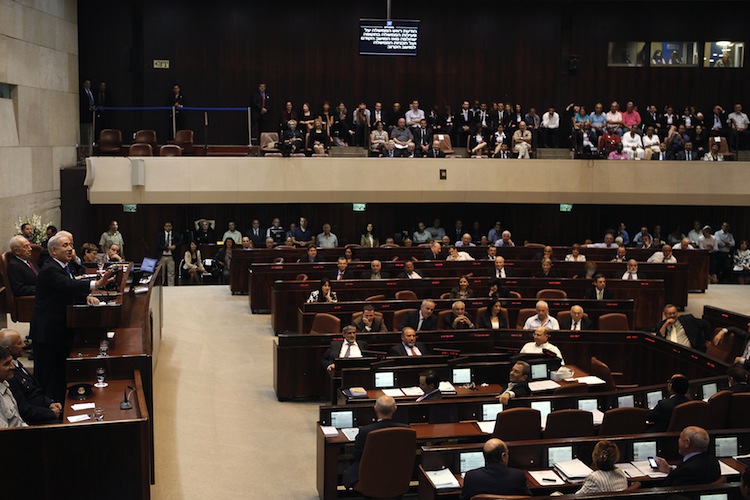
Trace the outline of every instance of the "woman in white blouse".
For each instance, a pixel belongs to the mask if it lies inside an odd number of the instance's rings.
[[[596,444],[592,453],[592,467],[593,471],[585,480],[583,485],[575,494],[598,493],[617,492],[625,490],[628,486],[628,481],[622,470],[616,467],[620,455],[618,447],[613,442],[606,440],[601,440]]]
[[[585,262],[587,256],[580,254],[580,245],[576,243],[572,246],[571,253],[566,255],[565,260],[567,262]]]
[[[645,133],[641,139],[644,150],[644,157],[647,161],[651,159],[652,154],[659,153],[660,149],[660,143],[661,141],[659,137],[655,132],[653,126],[648,126]]]

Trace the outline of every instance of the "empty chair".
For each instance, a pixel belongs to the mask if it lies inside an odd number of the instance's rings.
[[[184,154],[188,155],[193,154],[194,138],[194,134],[193,130],[185,129],[183,130],[178,130],[172,143],[177,145],[182,148]]]
[[[519,310],[516,323],[516,328],[521,329],[524,327],[526,320],[536,314],[536,310],[533,308],[523,308]]]
[[[400,331],[399,328],[401,324],[405,319],[408,313],[418,310],[413,308],[408,308],[404,309],[396,310],[394,313],[393,327],[393,331]]]
[[[295,281],[304,281],[308,280],[308,275],[304,273],[300,273],[295,277]]]
[[[605,412],[599,432],[599,436],[608,436],[628,434],[636,434],[645,433],[647,429],[646,420],[647,409],[643,408],[636,408],[624,407],[609,410]]]
[[[627,316],[622,313],[609,313],[600,316],[598,322],[599,328],[600,330],[623,331],[627,331],[631,330],[630,326],[628,323]]]
[[[155,130],[138,130],[135,134],[133,141],[135,143],[143,143],[150,144],[154,150],[157,145],[157,135]]]
[[[339,318],[327,313],[316,313],[310,333],[341,333],[341,322]]]
[[[727,424],[727,428],[743,428],[748,426],[747,422],[748,416],[750,413],[750,393],[734,393],[731,398],[729,406],[729,410]]]
[[[347,248],[358,249],[363,247],[359,244],[353,243],[349,243],[344,246],[345,250]]]
[[[519,292],[515,291],[510,291],[508,292],[511,297],[521,299],[522,297],[522,296]]]
[[[386,296],[383,294],[379,294],[377,295],[370,296],[366,298],[365,297],[365,301],[381,301],[386,299]]]
[[[541,415],[539,411],[531,408],[520,407],[505,410],[499,413],[496,420],[493,436],[501,439],[507,441],[532,440],[541,438]]]
[[[410,290],[402,290],[396,292],[395,295],[396,300],[418,300],[418,298],[415,292]]]
[[[567,409],[563,410],[557,410],[550,413],[547,418],[546,425],[543,435],[543,439],[550,439],[592,436],[596,434],[594,429],[593,416],[592,412],[576,409]]]
[[[638,387],[637,384],[620,385],[616,385],[614,381],[613,374],[608,365],[599,360],[595,356],[591,356],[591,368],[590,373],[605,381],[604,391],[612,391],[620,389],[633,389]]]
[[[584,383],[579,383],[567,383],[555,389],[553,392],[554,395],[565,395],[584,394],[588,394],[588,385]]]
[[[677,405],[672,412],[671,418],[666,432],[681,432],[685,427],[692,426],[698,426],[704,428],[708,428],[709,418],[709,404],[703,401],[688,401]]]
[[[151,144],[141,143],[130,144],[128,156],[152,156],[153,150]]]
[[[416,431],[408,428],[391,427],[368,432],[359,466],[359,481],[354,485],[354,489],[366,497],[377,498],[389,498],[398,497],[408,492],[416,455]]]
[[[450,292],[446,292],[440,295],[440,299],[449,299],[451,294]]]
[[[724,429],[726,426],[733,392],[729,390],[723,390],[712,395],[707,402],[709,406],[709,417],[707,430],[716,429]]]
[[[569,296],[567,294],[564,290],[554,289],[541,289],[536,293],[536,298],[541,299],[554,299],[556,298],[565,299]]]
[[[276,156],[281,157],[282,155],[280,150],[277,146],[279,139],[278,133],[272,132],[262,132],[260,139],[259,149],[261,156]]]
[[[446,134],[437,134],[433,137],[440,141],[438,148],[443,151],[446,155],[451,154],[455,154],[455,150],[453,148],[451,141],[450,136]]]
[[[284,258],[282,257],[278,257],[274,259],[272,263],[275,264],[279,264],[284,262]]]
[[[452,313],[452,309],[446,309],[448,310],[443,310],[438,313],[438,329],[451,329],[453,325],[450,325],[450,317]]]
[[[103,129],[100,133],[98,147],[99,154],[120,154],[122,143],[122,135],[120,130],[116,129]]]
[[[160,147],[159,151],[159,155],[163,157],[167,157],[182,156],[182,150],[179,145],[172,144],[168,144]]]

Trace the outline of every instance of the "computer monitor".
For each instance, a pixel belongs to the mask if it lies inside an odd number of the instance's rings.
[[[702,385],[702,398],[706,400],[718,392],[718,387],[716,381],[711,383],[707,383]]]
[[[452,368],[452,384],[470,384],[472,381],[472,373],[471,368]]]
[[[464,475],[467,472],[484,466],[485,462],[483,452],[479,451],[475,451],[473,452],[461,452],[459,455],[459,472]]]
[[[503,411],[503,405],[500,403],[486,403],[482,405],[482,421],[492,421],[496,420],[497,414]]]
[[[140,265],[139,270],[144,273],[152,274],[155,270],[158,260],[153,258],[145,257]]]
[[[617,404],[618,408],[629,407],[631,408],[635,406],[634,396],[632,395],[627,395],[623,396],[619,396],[617,399]]]
[[[658,403],[663,397],[662,391],[654,391],[646,393],[646,397],[647,409],[651,409],[655,408]]]
[[[578,401],[578,409],[581,410],[588,411],[592,412],[598,409],[598,401],[595,399],[583,399]]]
[[[337,429],[346,428],[350,428],[355,427],[355,423],[354,414],[353,410],[343,410],[339,411],[331,411],[331,425]]]
[[[383,371],[379,372],[375,372],[375,388],[391,388],[395,387],[395,373],[391,371]]]
[[[702,494],[699,496],[699,500],[729,500],[728,494],[726,493],[711,493],[709,494]]]
[[[633,442],[633,461],[646,461],[650,457],[657,457],[657,448],[656,441],[646,441],[642,442]]]
[[[548,467],[553,467],[555,463],[560,462],[569,461],[573,459],[572,446],[561,446],[557,447],[548,447]]]
[[[531,375],[531,380],[545,380],[549,378],[548,376],[547,363],[535,363],[530,365]]]
[[[531,403],[531,408],[537,410],[541,413],[541,417],[543,422],[545,421],[546,417],[552,410],[550,401],[536,401]]]
[[[719,437],[715,438],[714,442],[715,446],[715,451],[714,455],[717,457],[732,457],[738,455],[738,438],[735,436],[731,436],[727,437]]]

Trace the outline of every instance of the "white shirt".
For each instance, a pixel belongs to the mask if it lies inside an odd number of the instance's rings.
[[[561,359],[562,364],[565,364],[564,360],[559,349],[551,343],[547,342],[539,346],[537,346],[535,342],[530,342],[525,344],[520,351],[520,353],[525,354],[542,354],[544,349],[552,352]]]
[[[351,347],[349,353],[349,358],[357,358],[362,357],[362,353],[356,341],[350,346],[345,340],[342,345],[341,349],[337,357],[340,358],[344,358],[347,350],[347,348]]]
[[[468,252],[459,251],[457,252],[458,256],[455,258],[449,255],[446,259],[446,260],[453,261],[472,261],[476,260],[467,253]]]
[[[565,258],[566,263],[567,262],[582,262],[586,261],[586,256],[582,254],[578,254],[577,258],[572,254],[567,254]]]
[[[603,242],[601,243],[596,243],[588,244],[587,247],[590,248],[619,248],[619,244],[612,242],[614,243],[608,244]]]
[[[405,114],[405,118],[407,126],[414,127],[419,126],[419,121],[425,118],[424,110],[418,109],[415,111],[410,108]],[[415,121],[417,123],[411,123]]]
[[[524,325],[523,330],[534,330],[540,326],[544,326],[549,329],[554,330],[558,330],[560,329],[558,321],[552,316],[548,316],[547,320],[543,324],[537,314],[532,316],[527,319]]]
[[[735,129],[742,131],[746,129],[750,125],[750,121],[747,115],[743,112],[738,113],[734,112],[728,114],[728,119],[727,121],[733,124]]]
[[[620,279],[627,280],[638,280],[639,278],[637,272],[631,274],[629,271],[626,271],[622,276],[622,278]]]
[[[238,231],[237,230],[233,231],[226,230],[222,237],[222,241],[224,241],[228,238],[232,238],[234,242],[238,244],[241,243],[242,238],[242,234]]]
[[[335,234],[331,233],[326,237],[325,233],[320,233],[316,239],[316,245],[320,248],[334,248],[338,246],[338,242],[337,238]]]
[[[672,255],[668,258],[665,258],[663,252],[657,251],[646,261],[649,263],[676,263],[677,261],[674,255]]]
[[[688,247],[684,249],[682,248],[680,243],[676,243],[676,244],[672,246],[673,250],[694,250],[694,247],[690,245],[688,245]]]
[[[626,132],[628,133],[623,134],[621,141],[625,149],[642,148],[643,146],[641,138],[638,134],[633,134],[630,132]]]
[[[727,253],[730,252],[730,247],[735,247],[735,240],[733,236],[730,232],[725,232],[722,228],[714,233],[714,237],[718,246],[718,251]]]
[[[23,420],[20,415],[16,401],[11,391],[7,381],[3,381],[0,384],[0,428],[19,427],[23,427],[28,426]]]
[[[717,250],[717,244],[716,239],[712,236],[705,237],[701,235],[698,239],[698,248],[706,250],[713,252]]]
[[[559,128],[559,115],[555,112],[551,114],[547,112],[542,115],[542,127],[545,128],[554,129]]]

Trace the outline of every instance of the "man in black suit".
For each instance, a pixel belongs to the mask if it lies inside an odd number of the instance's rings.
[[[345,257],[339,257],[337,261],[337,269],[329,273],[328,278],[331,280],[341,280],[352,279],[352,273],[348,269],[348,263]]]
[[[496,256],[495,259],[494,269],[489,272],[489,276],[499,279],[510,277],[515,277],[515,272],[511,269],[505,267],[505,260],[503,256]]]
[[[441,255],[442,247],[441,242],[432,240],[430,247],[422,256],[421,260],[445,260],[445,256]]]
[[[425,299],[421,305],[419,311],[409,311],[399,327],[402,331],[407,327],[413,328],[417,332],[421,331],[436,330],[437,328],[437,318],[433,313],[435,306],[435,302],[429,299]]]
[[[95,104],[97,108],[105,108],[114,106],[114,101],[111,93],[107,88],[106,82],[101,81],[95,94]],[[101,109],[96,109],[96,124],[95,137],[98,137],[98,133],[103,129],[111,128],[111,118],[109,113]]]
[[[467,143],[467,139],[475,122],[474,113],[470,108],[468,101],[463,101],[461,108],[455,116],[458,134],[458,145],[462,146]]]
[[[600,273],[594,274],[593,286],[585,292],[584,299],[599,300],[606,300],[613,299],[613,295],[611,291],[606,288],[606,278]]]
[[[342,332],[344,339],[331,341],[329,347],[325,352],[322,358],[322,364],[325,369],[330,372],[335,369],[335,360],[339,358],[352,358],[363,357],[362,351],[367,350],[368,346],[367,342],[361,341],[357,341],[357,329],[354,325],[349,325],[344,328]]]
[[[570,310],[570,317],[560,321],[560,330],[592,330],[592,324],[590,320],[584,316],[584,309],[579,305],[573,305]]]
[[[302,256],[297,262],[322,262],[322,259],[319,258],[317,254],[317,247],[313,246],[309,246],[306,255]]]
[[[376,315],[374,306],[368,304],[363,307],[363,315],[352,323],[356,330],[361,333],[378,332],[388,332],[383,317]]]
[[[260,83],[257,90],[254,91],[251,97],[251,123],[252,127],[251,138],[254,144],[258,144],[260,133],[269,130],[271,102],[271,96],[266,92],[266,83]]]
[[[415,330],[411,327],[407,327],[402,330],[401,337],[401,342],[391,347],[388,352],[388,356],[416,356],[429,355],[430,353],[429,348],[424,343],[417,341],[417,335]]]
[[[524,471],[508,467],[509,451],[506,444],[501,439],[493,438],[486,442],[483,448],[483,453],[486,466],[469,471],[465,475],[463,488],[461,494],[461,500],[468,500],[476,495],[482,494],[505,495],[532,495],[527,485]]]
[[[524,361],[517,361],[511,369],[509,376],[509,383],[507,389],[496,398],[503,404],[508,404],[509,400],[516,397],[520,397],[529,396],[531,393],[528,384],[528,380],[531,373],[530,365]]]
[[[674,408],[680,404],[688,401],[686,394],[689,388],[689,381],[684,375],[678,374],[674,374],[668,382],[667,388],[670,395],[669,397],[660,401],[655,408],[649,411],[646,416],[647,422],[652,422],[652,426],[649,428],[649,432],[665,432],[668,427]]]
[[[86,146],[91,146],[94,140],[93,133],[93,113],[95,106],[95,98],[91,86],[91,81],[87,79],[84,79],[79,98],[80,132],[81,143]]]
[[[748,372],[741,364],[735,363],[728,368],[727,373],[729,384],[729,390],[736,393],[750,392],[750,384],[748,384]]]
[[[20,334],[14,330],[4,329],[0,331],[0,347],[5,347],[12,354],[14,367],[13,378],[8,381],[13,395],[16,400],[20,415],[27,424],[57,423],[62,416],[62,405],[58,402],[54,402],[44,394],[35,378],[30,374],[19,360],[26,345]]]
[[[374,407],[375,414],[378,422],[361,427],[357,436],[354,442],[354,448],[352,454],[354,459],[347,470],[343,473],[343,484],[348,488],[355,486],[359,479],[359,468],[360,462],[365,446],[368,434],[373,431],[391,427],[408,427],[408,425],[401,423],[393,422],[392,418],[397,408],[395,400],[389,396],[380,396],[376,401]]]
[[[723,328],[716,333],[711,341],[717,346],[726,333],[731,333],[746,342],[741,355],[734,358],[734,363],[742,365],[746,370],[750,370],[750,340],[750,333],[733,326]],[[746,326],[750,329],[750,323]]]
[[[364,279],[378,280],[381,279],[386,279],[390,276],[388,274],[382,271],[382,264],[380,260],[375,259],[371,261],[371,270],[363,273],[361,278]]]
[[[690,426],[683,429],[678,440],[678,452],[684,460],[673,469],[667,461],[660,457],[656,457],[659,472],[670,473],[660,486],[681,486],[709,484],[717,480],[721,475],[719,462],[716,457],[707,453],[710,440],[708,433],[702,428],[695,426]]]
[[[265,233],[261,227],[260,221],[257,219],[253,219],[251,223],[251,227],[245,231],[244,235],[249,237],[253,243],[254,248],[262,248],[265,244]]]
[[[696,317],[691,314],[685,314],[678,316],[677,307],[671,304],[667,304],[664,308],[664,314],[665,318],[660,324],[657,329],[657,334],[668,340],[700,351],[705,352],[705,340],[710,327],[707,321]]]
[[[398,275],[398,278],[417,279],[421,279],[425,277],[420,274],[414,270],[414,262],[410,261],[404,261],[403,272]]]
[[[66,231],[60,231],[48,241],[48,247],[51,257],[39,274],[37,282],[35,307],[32,315],[30,332],[34,343],[35,359],[35,373],[44,392],[55,401],[63,401],[65,396],[66,382],[66,361],[73,338],[73,330],[67,327],[66,314],[68,305],[79,304],[97,305],[100,301],[89,292],[107,285],[113,274],[113,270],[107,270],[101,278],[95,281],[86,279],[74,279],[68,265],[74,258],[75,254],[72,234]]]
[[[413,128],[413,141],[415,145],[415,156],[418,157],[426,156],[432,144],[432,136],[433,138],[432,130],[427,125],[426,119],[421,119],[419,125],[419,126]]]
[[[166,105],[174,109],[174,118],[172,109],[169,113],[169,124],[167,136],[171,139],[174,139],[173,128],[173,119],[174,121],[174,131],[183,130],[186,128],[186,115],[181,110],[185,105],[184,97],[181,92],[179,84],[175,83],[172,87],[172,91],[166,101]]]
[[[692,142],[688,141],[684,145],[684,149],[676,153],[675,160],[680,161],[693,161],[700,160],[698,153],[693,150],[693,146]]]
[[[730,128],[728,123],[728,116],[721,106],[715,104],[712,115],[705,119],[706,128],[709,128],[709,136],[714,137],[718,136],[727,137],[729,136]]]
[[[446,158],[445,152],[440,149],[440,141],[436,139],[432,141],[432,147],[425,152],[424,156],[430,158]]]
[[[8,279],[14,296],[18,297],[35,295],[36,289],[37,277],[39,273],[39,269],[31,258],[32,252],[31,244],[25,237],[18,235],[10,239],[9,246],[14,256],[8,261]]]
[[[423,391],[423,395],[418,398],[415,402],[439,400],[443,398],[439,388],[439,381],[436,373],[432,370],[428,370],[420,373],[419,378],[419,388]]]
[[[177,247],[180,243],[179,235],[173,232],[172,223],[168,221],[164,224],[163,230],[157,234],[157,247],[159,262],[162,266],[163,274],[162,282],[170,286],[174,286],[175,282],[175,266],[174,253]]]

